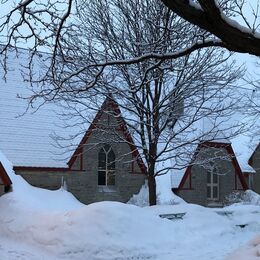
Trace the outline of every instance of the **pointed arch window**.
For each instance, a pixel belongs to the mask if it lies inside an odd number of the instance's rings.
[[[115,185],[115,154],[110,145],[106,144],[100,149],[100,150],[98,154],[98,185],[105,186],[110,186]]]

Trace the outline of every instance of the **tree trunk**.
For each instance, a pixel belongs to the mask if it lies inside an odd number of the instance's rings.
[[[156,205],[156,181],[154,175],[155,174],[150,174],[150,173],[149,171],[148,180],[149,196],[149,202],[150,206],[155,205]]]

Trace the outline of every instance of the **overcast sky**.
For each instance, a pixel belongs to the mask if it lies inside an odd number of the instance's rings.
[[[260,78],[260,75],[257,76],[257,71],[260,71],[259,67],[256,67],[256,63],[257,59],[255,56],[253,56],[246,54],[237,54],[234,56],[238,63],[239,64],[245,64],[248,70],[248,71],[251,75],[250,77]],[[251,26],[253,25],[254,19],[253,10],[257,10],[257,6],[260,2],[260,0],[255,0],[253,1],[249,1],[248,0],[249,4],[247,4],[243,10],[245,17]],[[6,15],[11,9],[15,2],[16,3],[21,1],[9,0],[5,2],[7,3],[1,4],[0,11],[0,17],[2,17]],[[237,17],[236,19],[240,24],[245,25],[247,25],[246,24],[241,17]],[[3,32],[0,36],[0,40],[1,42],[3,38],[1,36],[5,33]],[[255,24],[260,23],[260,19],[259,18]],[[24,28],[25,32],[26,34],[26,28]],[[258,28],[259,33],[260,32],[260,28]],[[23,45],[22,47],[27,47]],[[1,20],[0,18],[0,22],[1,24]],[[242,83],[240,84],[244,84],[246,83]]]

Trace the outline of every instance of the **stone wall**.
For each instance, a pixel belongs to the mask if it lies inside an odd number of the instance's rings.
[[[87,204],[99,201],[108,200],[118,201],[122,202],[126,202],[130,199],[133,194],[138,193],[140,189],[144,182],[145,175],[141,174],[132,174],[128,172],[116,172],[116,185],[112,187],[108,187],[98,186],[98,178],[97,171],[87,172],[89,171],[38,171],[40,170],[35,171],[29,170],[31,171],[22,170],[22,171],[15,172],[20,175],[29,183],[34,186],[47,189],[54,190],[59,189],[61,186],[62,177],[65,180],[69,191],[81,202]]]
[[[226,196],[236,190],[236,181],[235,170],[231,162],[227,160],[223,159],[224,160],[216,160],[215,162],[218,170],[219,186],[219,200],[215,201],[207,199],[207,174],[208,170],[203,166],[195,165],[191,168],[191,182],[192,186],[191,189],[185,189],[176,191],[176,193],[186,201],[192,203],[199,204],[205,206],[212,206],[216,207],[218,206],[222,206]],[[207,148],[207,152],[203,154],[208,154],[208,156],[212,156],[210,149],[211,148]],[[222,149],[223,155],[226,154],[226,150]],[[237,177],[237,183],[240,183],[238,176]]]
[[[113,116],[113,111],[112,106],[107,108],[108,112],[107,113],[103,112],[100,117],[98,122],[94,122],[97,128],[93,127],[84,145],[81,147],[82,151],[74,161],[69,170],[60,171],[56,170],[50,171],[29,170],[17,171],[16,173],[21,175],[31,184],[38,187],[54,190],[60,188],[62,178],[66,181],[68,189],[71,192],[82,202],[86,204],[99,201],[108,200],[126,202],[131,198],[133,194],[138,193],[146,177],[142,172],[139,165],[136,161],[129,145],[125,139],[124,133],[122,128],[118,121],[117,117]],[[115,153],[115,185],[111,186],[98,186],[98,154],[100,150],[105,144],[109,144]]]

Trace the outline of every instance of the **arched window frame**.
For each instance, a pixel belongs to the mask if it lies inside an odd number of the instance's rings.
[[[114,186],[115,184],[115,158],[116,160],[115,154],[111,146],[107,144],[106,144],[99,150],[98,157],[98,185],[101,186]]]

